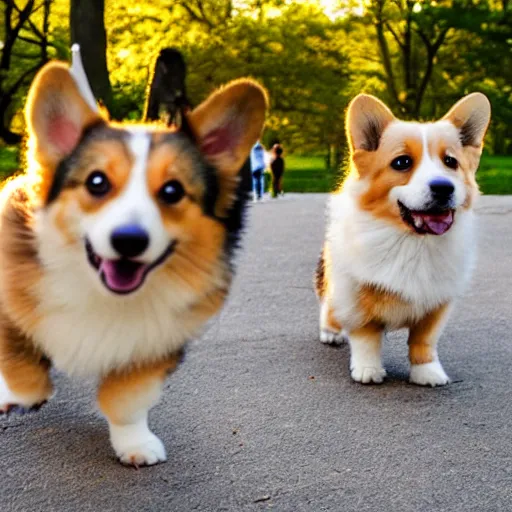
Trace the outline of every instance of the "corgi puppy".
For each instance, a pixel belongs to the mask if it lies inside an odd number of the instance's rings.
[[[267,93],[254,80],[239,79],[218,90],[188,115],[180,130],[154,125],[128,125],[109,122],[91,105],[66,63],[51,62],[38,73],[30,89],[26,109],[29,153],[27,171],[3,186],[0,210],[0,411],[36,408],[51,397],[53,390],[49,372],[51,364],[71,374],[95,376],[98,380],[98,405],[108,422],[113,449],[122,463],[137,466],[154,464],[167,459],[163,444],[148,428],[148,410],[158,401],[166,375],[176,369],[187,341],[197,335],[205,324],[224,304],[233,274],[232,257],[242,226],[246,197],[239,184],[239,171],[263,129],[267,106]]]
[[[352,380],[363,383],[381,383],[386,374],[381,361],[381,344],[385,330],[409,328],[410,382],[421,385],[435,386],[447,384],[449,380],[438,358],[437,343],[454,301],[461,293],[470,275],[474,260],[473,205],[478,194],[475,174],[479,163],[484,136],[490,120],[490,103],[482,93],[474,93],[463,98],[439,121],[432,123],[405,122],[398,120],[382,102],[373,96],[359,95],[348,106],[346,129],[350,150],[350,172],[339,190],[330,197],[326,237],[316,274],[316,290],[320,303],[320,340],[325,343],[337,343],[347,336],[350,346],[350,369]]]

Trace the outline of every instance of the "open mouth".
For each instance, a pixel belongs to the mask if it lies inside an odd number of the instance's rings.
[[[110,260],[102,258],[94,251],[92,245],[87,238],[85,244],[86,251],[89,263],[98,273],[103,284],[111,291],[117,294],[128,294],[134,292],[144,283],[145,279],[149,272],[164,262],[171,254],[174,250],[176,243],[175,241],[171,242],[167,248],[159,258],[150,264],[140,262],[127,258],[122,258],[114,260]]]
[[[398,201],[401,216],[405,223],[409,225],[419,234],[426,234],[441,235],[448,231],[454,222],[455,211],[452,209],[443,209],[435,207],[420,211],[407,208],[404,204]]]

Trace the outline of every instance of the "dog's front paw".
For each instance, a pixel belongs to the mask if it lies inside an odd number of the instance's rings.
[[[359,365],[355,365],[351,367],[351,376],[354,381],[365,384],[369,384],[373,383],[378,384],[382,383],[386,375],[386,370],[382,367],[371,367]]]
[[[436,387],[434,386],[442,386],[448,384],[450,380],[439,361],[432,361],[432,362],[423,364],[411,365],[410,378],[410,382],[419,385]]]
[[[40,393],[29,396],[21,396],[11,391],[2,375],[0,373],[0,414],[6,414],[12,412],[22,414],[39,410],[40,407],[45,404],[50,397],[52,393],[45,394],[43,397]]]
[[[319,338],[320,338],[321,343],[325,344],[336,345],[340,345],[344,343],[348,342],[348,337],[345,331],[336,332],[326,329],[321,329]]]
[[[151,439],[148,439],[135,445],[122,447],[120,449],[116,449],[117,456],[121,463],[127,465],[131,465],[135,467],[152,465],[166,461],[166,452],[163,444],[159,438],[156,435],[152,434]]]
[[[120,462],[126,465],[130,465],[136,467],[153,465],[167,460],[165,448],[160,439],[145,426],[139,425],[128,425],[122,426],[110,425],[110,432],[112,445]]]

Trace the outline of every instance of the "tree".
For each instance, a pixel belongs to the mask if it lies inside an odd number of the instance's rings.
[[[107,39],[104,16],[104,0],[71,0],[70,9],[70,26],[72,42],[80,44],[83,66],[88,77],[94,94],[97,100],[101,100],[111,113],[115,115],[111,85],[107,65]]]
[[[421,113],[422,102],[431,80],[435,62],[439,51],[453,25],[446,16],[446,10],[441,2],[417,2],[413,0],[372,0],[367,11],[375,26],[376,34],[387,86],[392,105],[407,117],[418,118]],[[396,49],[390,50],[390,37]],[[459,5],[453,5],[450,9],[458,11]]]
[[[507,128],[512,120],[512,41],[510,37],[512,22],[512,4],[507,0],[398,0],[371,0],[363,13],[353,13],[349,18],[352,29],[358,36],[358,52],[362,56],[351,60],[358,65],[357,79],[362,90],[376,93],[388,102],[397,115],[406,118],[438,118],[463,95],[479,89],[487,94],[493,105],[493,119],[487,137],[487,148],[499,153],[512,152],[512,138]]]
[[[11,122],[19,106],[18,95],[25,88],[36,72],[48,59],[48,48],[50,44],[48,36],[49,30],[49,19],[52,0],[42,0],[38,3],[34,0],[28,0],[22,8],[16,0],[0,0],[4,10],[4,19],[0,34],[0,39],[3,43],[0,60],[0,137],[8,144],[15,144],[21,141],[22,135],[11,130]]]
[[[369,0],[362,4],[353,0],[339,0],[340,17],[328,17],[319,0],[292,2],[288,0],[171,0],[165,3],[148,0],[111,1],[104,12],[104,0],[0,0],[9,21],[0,27],[0,41],[4,41],[4,49],[0,51],[0,88],[3,132],[11,142],[19,139],[19,113],[33,72],[48,58],[56,57],[68,59],[70,42],[81,42],[83,59],[93,90],[116,118],[141,119],[152,64],[162,48],[175,47],[184,55],[188,70],[187,93],[192,104],[198,104],[214,88],[234,78],[249,75],[263,82],[269,91],[271,102],[266,134],[269,140],[279,137],[289,150],[320,151],[333,156],[333,166],[339,160],[344,144],[343,114],[350,98],[362,91],[380,95],[400,117],[429,119],[441,116],[461,96],[475,90],[486,92],[493,105],[493,118],[486,147],[496,152],[512,152],[512,77],[511,0]],[[28,6],[34,10],[22,24],[22,14]],[[69,40],[69,11],[73,38]]]

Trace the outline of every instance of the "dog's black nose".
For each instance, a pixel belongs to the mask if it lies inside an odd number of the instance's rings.
[[[126,225],[115,229],[111,235],[111,244],[121,257],[132,258],[137,257],[145,251],[149,244],[149,237],[146,231],[138,225]]]
[[[454,192],[455,188],[453,184],[450,180],[443,178],[437,178],[433,180],[429,184],[432,194],[433,198],[436,202],[443,203],[447,203],[451,198]]]

